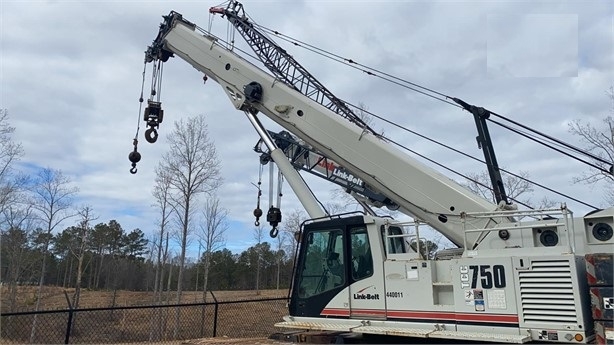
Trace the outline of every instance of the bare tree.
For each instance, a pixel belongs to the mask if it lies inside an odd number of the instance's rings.
[[[15,174],[13,165],[23,154],[23,150],[21,144],[13,142],[12,138],[15,128],[10,126],[8,112],[6,109],[0,109],[0,213],[12,202],[16,200],[16,194],[20,186],[24,184],[24,178]]]
[[[285,243],[285,250],[289,255],[293,256],[296,249],[298,243],[298,239],[300,235],[301,228],[301,224],[308,218],[307,214],[301,209],[294,209],[285,218],[283,225],[279,231],[286,234],[288,239]]]
[[[39,310],[46,271],[46,260],[49,253],[49,245],[52,237],[52,233],[57,226],[65,220],[76,215],[69,212],[74,197],[79,188],[71,186],[71,180],[67,177],[59,170],[53,170],[49,168],[43,168],[37,175],[32,186],[33,203],[33,207],[38,217],[44,225],[42,229],[44,234],[42,249],[43,258],[42,259],[39,284],[37,294],[37,299],[35,310]],[[33,321],[30,342],[34,341],[36,334],[36,323],[37,319],[35,314]]]
[[[170,176],[163,171],[160,165],[156,169],[156,179],[154,188],[152,192],[155,199],[155,203],[154,205],[160,213],[159,231],[156,243],[157,255],[154,286],[154,298],[157,303],[160,303],[162,298],[163,272],[164,262],[162,261],[163,257],[163,247],[165,235],[165,231],[168,234],[167,228],[171,212],[170,200],[171,184]]]
[[[525,171],[521,171],[514,176],[503,172],[501,173],[503,185],[505,189],[508,199],[514,200],[530,207],[541,208],[547,208],[554,207],[557,203],[545,196],[535,203],[532,199],[532,194],[534,191],[532,184],[529,180],[530,174]],[[488,172],[484,171],[479,173],[467,173],[469,180],[462,184],[475,194],[496,204],[495,194],[491,186],[491,181]]]
[[[286,243],[291,240],[289,234],[286,232],[281,231],[276,238],[275,241],[277,245],[276,248],[277,274],[276,275],[276,289],[279,290],[280,286],[281,270],[284,260],[288,255],[284,249],[286,247]]]
[[[204,114],[196,117],[189,117],[186,122],[182,120],[174,122],[174,130],[168,136],[170,147],[169,151],[163,155],[160,170],[169,176],[172,192],[169,196],[181,227],[180,234],[181,248],[176,299],[180,304],[183,285],[183,277],[188,236],[192,211],[191,207],[200,193],[212,193],[221,185],[220,164],[214,144],[209,137]],[[179,310],[176,312],[176,324],[179,324]],[[176,326],[174,336],[178,335]]]
[[[23,155],[23,150],[21,144],[12,141],[12,135],[15,131],[15,127],[11,127],[8,120],[9,120],[8,111],[5,109],[0,109],[0,178],[3,178],[9,174],[15,160]]]
[[[612,164],[614,164],[614,85],[606,92],[611,104],[610,115],[604,118],[602,127],[597,127],[588,122],[584,122],[580,120],[575,120],[569,123],[569,130],[573,135],[578,136],[585,146],[585,150],[602,160],[592,160],[592,163],[601,169],[591,168],[573,179],[574,183],[578,183],[593,184],[599,182],[605,182],[605,193],[604,198],[608,206],[614,204],[614,176],[612,170]],[[603,161],[610,162],[605,164]]]
[[[342,187],[337,187],[329,190],[330,198],[331,200],[335,200],[334,202],[330,201],[326,203],[326,209],[331,215],[346,212],[354,211],[362,207],[355,198]]]
[[[438,249],[438,245],[436,242],[426,239],[418,239],[414,238],[409,243],[411,248],[419,254],[422,258],[427,259],[433,259],[435,254]],[[417,250],[419,246],[419,251]]]
[[[77,212],[81,219],[78,226],[80,238],[79,237],[80,243],[78,248],[71,253],[76,257],[78,263],[77,268],[77,273],[75,287],[75,291],[73,297],[73,308],[77,309],[79,307],[81,287],[83,272],[84,268],[83,265],[86,249],[89,243],[89,239],[92,229],[90,223],[98,218],[93,216],[91,206],[84,206]]]
[[[348,194],[339,189],[334,189],[329,192],[333,196],[332,199],[333,201],[329,201],[325,202],[325,210],[329,215],[333,215],[348,212],[353,208],[357,207],[358,203]],[[339,199],[333,195],[339,193]],[[349,198],[348,201],[343,201],[347,198]]]
[[[359,102],[357,106],[356,113],[356,114],[366,125],[375,130],[374,128],[375,122],[373,115],[368,111],[368,107],[365,103],[361,102]],[[378,134],[383,136],[384,134],[384,130],[380,129]]]
[[[34,258],[27,253],[31,250],[30,241],[34,224],[31,205],[18,205],[8,205],[3,212],[3,217],[7,225],[7,229],[2,231],[0,244],[1,246],[3,264],[6,268],[6,272],[3,276],[3,281],[8,284],[9,302],[9,311],[14,311],[17,300],[17,286],[19,282],[25,279],[24,275],[35,263]]]
[[[264,229],[262,225],[260,225],[253,228],[253,237],[257,244],[255,247],[257,248],[256,279],[256,295],[260,295],[259,285],[260,281],[261,255],[262,257],[261,249],[262,249],[260,245],[263,241],[264,237]]]
[[[75,283],[75,288],[71,308],[79,309],[81,289],[84,268],[84,260],[86,252],[91,240],[91,232],[92,234],[91,222],[97,218],[92,218],[92,210],[91,206],[83,206],[76,212],[81,218],[78,226],[74,228],[76,231],[76,235],[77,246],[69,248],[70,253],[77,261],[77,269]],[[76,315],[74,315],[71,321],[73,325],[75,323]],[[89,265],[89,262],[85,265]]]
[[[219,199],[215,196],[206,200],[203,211],[203,221],[200,227],[200,232],[199,236],[204,246],[204,264],[203,301],[206,301],[206,294],[208,286],[209,270],[210,266],[211,254],[216,251],[224,247],[225,243],[225,233],[228,229],[228,225],[226,222],[228,211],[220,206]]]
[[[521,177],[509,175],[502,172],[502,181],[508,198],[518,200],[519,196],[532,193],[533,189],[531,183],[526,180],[529,178],[529,173],[525,171],[520,171],[517,175]],[[488,172],[484,171],[477,173],[467,173],[469,180],[463,185],[475,194],[496,204],[495,194],[491,186],[490,178]],[[521,202],[525,202],[525,200],[520,200]]]

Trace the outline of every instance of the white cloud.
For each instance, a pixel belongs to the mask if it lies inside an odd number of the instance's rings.
[[[511,20],[505,20],[503,15],[488,16],[488,68],[489,72],[518,77],[570,77],[577,76],[578,62],[578,16],[573,14],[525,14],[521,15],[514,15]],[[510,22],[514,23],[512,28],[508,26]]]
[[[62,169],[81,188],[80,202],[91,204],[102,220],[116,219],[127,229],[140,228],[150,234],[156,223],[156,211],[150,207],[155,165],[167,148],[165,138],[174,120],[205,113],[222,163],[225,183],[218,193],[233,222],[246,227],[235,234],[246,234],[246,243],[250,242],[256,191],[252,184],[258,179],[258,155],[251,150],[258,138],[242,113],[234,110],[218,85],[211,81],[203,85],[202,76],[177,57],[165,65],[162,98],[165,120],[160,129],[160,139],[154,146],[142,139],[143,123],[138,147],[143,156],[137,175],[130,175],[128,157],[136,127],[144,50],[156,36],[161,17],[173,9],[183,14],[185,18],[207,28],[209,4],[189,1],[137,2],[4,2],[2,6],[2,107],[9,110],[17,139],[25,148],[24,164]],[[260,24],[345,57],[492,110],[553,136],[570,140],[565,125],[572,118],[598,119],[607,114],[609,105],[604,93],[614,79],[611,21],[612,9],[610,2],[597,0],[586,3],[567,2],[556,5],[547,1],[526,3],[508,2],[386,2],[378,5],[370,2],[247,2],[244,9]],[[354,103],[364,102],[372,112],[481,158],[475,142],[475,129],[471,114],[326,60],[277,39],[305,67],[339,97]],[[496,18],[496,29],[527,37],[513,18],[550,18],[564,15],[578,19],[565,24],[563,32],[543,21],[533,21],[535,30],[548,30],[556,39],[539,46],[550,59],[563,51],[567,54],[558,66],[538,64],[539,70],[526,72],[534,77],[515,78],[510,75],[488,73],[489,19]],[[500,164],[513,171],[528,170],[531,178],[590,201],[601,199],[596,193],[569,183],[570,177],[584,168],[497,128],[490,126]],[[378,123],[389,134],[405,145],[462,172],[479,170],[480,165],[414,136]],[[324,203],[332,186],[306,175],[307,181]],[[514,58],[510,63],[522,63],[517,59],[523,40],[509,40],[500,52]],[[286,184],[281,209],[292,210],[300,205]],[[217,33],[225,38],[226,22],[218,16],[213,23]],[[565,77],[535,78],[548,67],[548,74]],[[266,211],[268,200],[266,183],[261,207]],[[577,59],[570,65],[574,51],[567,46],[577,47]],[[237,33],[237,45],[245,46]],[[265,122],[273,130],[280,129]]]

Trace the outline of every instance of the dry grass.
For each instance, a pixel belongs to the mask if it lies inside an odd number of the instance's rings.
[[[150,305],[154,304],[154,298],[152,292],[118,290],[114,297],[114,291],[93,291],[81,289],[79,308],[104,308],[113,306],[127,306]],[[49,310],[68,309],[65,291],[72,300],[75,289],[49,286],[43,287],[40,310]],[[221,291],[213,292],[218,301],[240,300],[266,298],[287,297],[287,290],[260,290],[259,293],[253,290]],[[17,294],[16,311],[29,311],[34,310],[38,286],[19,286]],[[203,302],[203,291],[183,291],[180,303],[198,303]],[[0,287],[0,304],[2,312],[8,312],[9,303],[7,287]],[[176,292],[164,293],[163,302],[168,297],[168,304],[176,304]],[[213,302],[212,295],[208,294],[207,301]]]
[[[145,342],[149,340],[160,340],[175,344],[178,340],[172,339],[197,339],[214,335],[213,328],[215,309],[214,305],[198,306],[165,307],[92,311],[76,312],[70,339],[70,343],[116,343]],[[258,339],[257,343],[266,344],[275,344],[263,338],[278,331],[273,325],[288,313],[284,300],[218,304],[218,311],[216,340],[223,340],[218,337]],[[38,315],[35,343],[62,343],[64,339],[68,312]],[[34,316],[30,315],[2,317],[0,344],[27,343]],[[214,292],[218,301],[240,301],[269,298],[285,297],[288,292],[281,290],[265,290],[258,294],[254,291],[226,291]],[[154,305],[152,292],[117,291],[115,306],[123,306]],[[82,291],[80,308],[110,307],[112,303],[114,292],[102,291]],[[55,287],[45,287],[42,305],[44,310],[67,310],[64,289]],[[33,310],[33,305],[26,303],[36,291],[36,287],[24,287],[19,300],[22,307]],[[202,302],[202,292],[187,292],[183,294],[182,303],[195,303]],[[171,304],[176,303],[175,294],[171,294]],[[71,298],[74,290],[66,290]],[[208,302],[214,302],[209,295]]]

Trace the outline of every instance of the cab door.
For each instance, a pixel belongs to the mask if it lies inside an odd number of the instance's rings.
[[[304,226],[302,233],[302,238],[293,283],[290,305],[290,315],[294,316],[315,317],[335,317],[348,318],[350,314],[349,287],[352,282],[351,277],[351,260],[349,246],[349,229],[364,226],[364,220],[362,216],[355,216],[311,223]]]
[[[381,259],[381,246],[374,223],[367,225],[353,226],[348,229],[348,255],[351,259],[352,263],[348,272],[350,284],[349,294],[350,308],[350,317],[364,319],[386,319],[386,305],[385,290],[383,276],[383,263]],[[369,233],[367,226],[373,227]]]

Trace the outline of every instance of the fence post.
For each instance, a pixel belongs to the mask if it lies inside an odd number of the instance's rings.
[[[207,304],[206,299],[206,293],[205,291],[203,299],[203,303],[201,311],[200,331],[200,336],[203,337],[204,335],[204,325],[206,313],[206,308]]]
[[[218,307],[219,305],[217,300],[215,296],[211,290],[208,292],[210,292],[213,298],[215,303],[214,310],[214,316],[213,333],[213,337],[216,337],[217,335],[217,330],[218,312]]]
[[[69,340],[72,326],[73,314],[73,308],[68,296],[66,290],[64,290],[64,294],[69,308],[68,314],[68,318],[66,331],[64,344],[69,344]]]
[[[206,310],[206,305],[204,301],[201,309],[201,313],[200,328],[200,337],[203,337],[204,331],[204,326]]]

